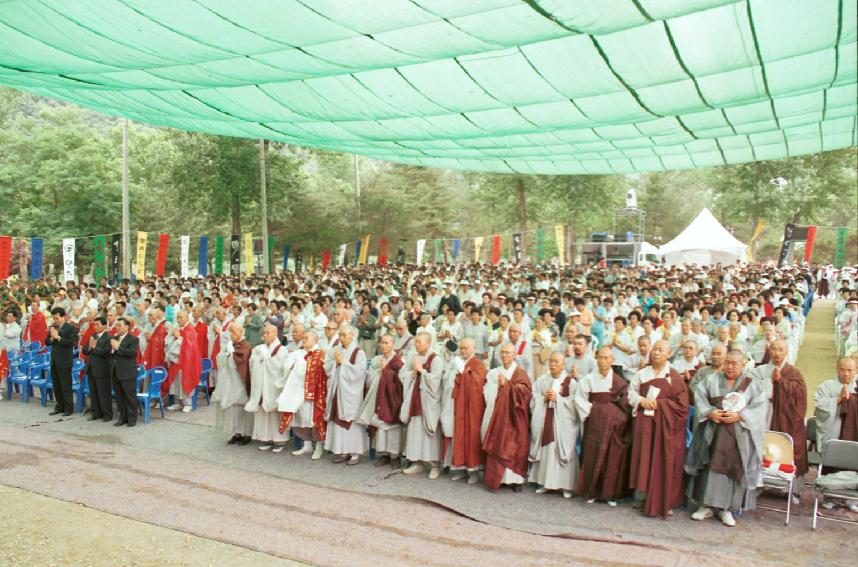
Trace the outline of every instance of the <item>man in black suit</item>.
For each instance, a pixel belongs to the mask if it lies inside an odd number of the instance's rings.
[[[110,341],[111,348],[112,380],[117,399],[117,405],[119,412],[119,420],[115,422],[114,426],[126,425],[133,428],[136,424],[137,412],[136,380],[137,376],[136,362],[139,344],[138,338],[129,333],[129,324],[127,318],[116,318],[116,334]]]
[[[94,333],[90,338],[88,344],[83,346],[83,353],[88,357],[86,369],[90,381],[91,409],[92,415],[88,418],[89,422],[100,418],[105,422],[112,421],[113,417],[111,386],[111,351],[110,336],[106,331],[107,321],[105,317],[97,317],[92,322]]]
[[[64,414],[64,416],[72,416],[74,405],[72,386],[72,380],[73,350],[78,341],[78,328],[67,322],[67,317],[65,309],[61,307],[56,307],[51,310],[53,322],[46,340],[46,345],[51,346],[51,357],[50,362],[54,396],[56,401],[55,409],[50,415]]]

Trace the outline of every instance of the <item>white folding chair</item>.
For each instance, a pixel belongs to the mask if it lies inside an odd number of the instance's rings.
[[[839,469],[858,471],[858,442],[833,439],[826,442],[823,448],[822,459],[813,493],[814,497],[814,505],[812,529],[816,529],[818,514],[819,498],[835,498],[858,501],[858,490],[852,489],[843,489],[831,490],[819,486],[819,479],[824,476],[823,467],[831,467]],[[851,521],[830,517],[824,517],[826,519],[848,523],[856,523]]]
[[[763,488],[787,492],[787,504],[785,525],[789,525],[793,490],[793,485],[795,478],[795,467],[792,436],[783,432],[765,431],[763,437],[764,459],[772,463],[770,468],[763,467]],[[785,512],[777,508],[760,506],[766,509],[781,512]],[[783,471],[782,466],[791,467],[791,471]]]

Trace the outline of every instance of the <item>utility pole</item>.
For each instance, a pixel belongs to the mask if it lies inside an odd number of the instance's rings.
[[[260,140],[260,155],[259,159],[260,173],[261,213],[262,246],[263,254],[263,264],[261,274],[269,274],[269,259],[268,238],[267,207],[266,174],[266,151],[268,142],[265,140]]]
[[[129,189],[128,184],[128,121],[126,118],[122,124],[122,233],[122,258],[123,262],[122,269],[123,277],[130,277],[131,273],[131,253],[130,220]],[[142,278],[144,274],[138,274],[138,278]]]
[[[354,180],[356,203],[357,221],[360,239],[363,235],[362,228],[360,198],[360,179],[358,158],[357,154],[353,154]]]

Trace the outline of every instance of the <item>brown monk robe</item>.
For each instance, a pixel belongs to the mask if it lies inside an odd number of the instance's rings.
[[[666,341],[660,340],[653,346],[650,357],[651,365],[640,371],[630,384],[629,401],[635,410],[631,462],[630,487],[645,497],[642,507],[644,515],[665,517],[672,514],[672,510],[683,503],[685,445],[689,407],[689,395],[684,379],[666,362],[670,347]],[[658,394],[654,395],[654,388],[658,388]]]
[[[581,454],[582,460],[576,492],[586,500],[596,499],[614,502],[626,496],[629,491],[629,463],[631,439],[631,419],[628,398],[628,382],[612,371],[613,357],[610,348],[604,347],[597,354],[597,370],[580,378],[576,393],[576,404],[584,429]]]
[[[529,448],[529,406],[532,395],[532,385],[526,372],[514,362],[515,352],[513,345],[507,341],[501,348],[500,354],[502,365],[488,373],[484,394],[486,399],[486,410],[483,420],[484,433],[482,446],[487,455],[484,476],[484,482],[489,489],[497,490],[503,484],[511,484],[515,492],[520,492],[524,483],[527,471]]]
[[[466,363],[462,372],[456,374],[455,380],[451,396],[454,404],[454,421],[452,467],[473,470],[484,464],[485,457],[480,438],[480,428],[485,408],[485,399],[483,393],[483,389],[486,382],[487,370],[483,362],[472,355]]]

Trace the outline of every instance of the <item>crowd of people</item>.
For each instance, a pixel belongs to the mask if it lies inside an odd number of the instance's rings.
[[[688,501],[695,521],[716,516],[730,527],[740,512],[753,509],[761,484],[764,430],[787,432],[794,441],[796,474],[807,473],[806,383],[795,365],[814,291],[837,296],[838,377],[821,384],[814,397],[820,437],[858,440],[857,354],[858,270],[847,268],[834,273],[835,290],[830,290],[827,268],[744,266],[639,269],[632,267],[539,267],[470,264],[338,267],[310,274],[149,278],[142,281],[59,285],[50,282],[6,283],[0,290],[4,314],[0,376],[8,373],[8,360],[22,345],[37,342],[50,346],[56,414],[71,414],[71,357],[84,357],[90,383],[89,420],[113,421],[113,396],[119,413],[115,425],[134,426],[137,415],[138,364],[168,371],[161,389],[171,411],[192,411],[205,359],[211,361],[208,384],[218,426],[232,446],[257,442],[259,450],[280,453],[293,441],[291,454],[356,466],[374,448],[374,466],[400,468],[405,475],[427,473],[433,481],[449,470],[450,480],[519,492],[530,482],[539,494],[550,492],[614,506],[626,500],[647,516],[667,517]]]

